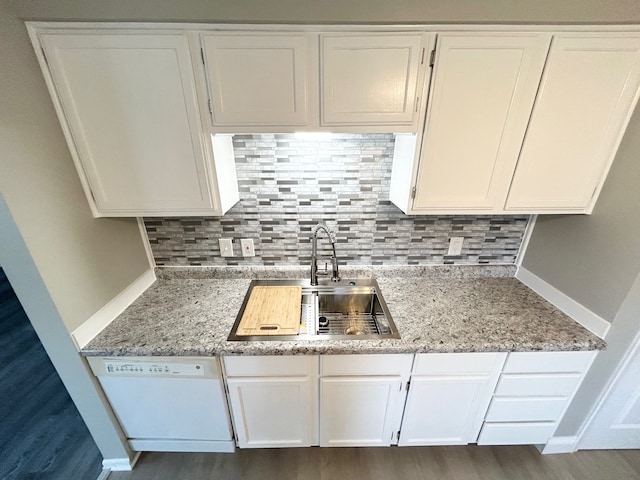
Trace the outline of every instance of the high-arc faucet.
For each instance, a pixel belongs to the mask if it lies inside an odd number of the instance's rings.
[[[332,275],[331,280],[337,283],[340,279],[338,268],[338,264],[335,247],[336,239],[335,232],[329,229],[325,223],[318,223],[312,230],[312,243],[311,266],[311,285],[313,286],[318,285],[318,275],[329,275],[325,265],[325,271],[318,271],[317,260],[317,248],[318,234],[320,230],[324,231],[328,237],[332,246],[333,254],[331,258],[332,268]]]

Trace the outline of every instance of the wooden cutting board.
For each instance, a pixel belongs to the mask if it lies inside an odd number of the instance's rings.
[[[255,286],[252,291],[236,333],[239,336],[264,335],[294,335],[299,334],[301,307],[301,286]]]

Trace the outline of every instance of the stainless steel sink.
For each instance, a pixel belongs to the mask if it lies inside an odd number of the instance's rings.
[[[319,340],[366,340],[392,338],[400,338],[376,281],[371,279],[343,279],[338,282],[327,282],[314,286],[310,286],[310,280],[256,280],[252,281],[228,339],[232,341],[280,341]],[[273,335],[241,336],[235,335],[253,288],[258,285],[277,286],[302,286],[300,334],[296,335]]]

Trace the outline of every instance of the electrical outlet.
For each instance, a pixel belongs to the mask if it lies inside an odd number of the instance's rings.
[[[253,239],[242,239],[240,240],[241,244],[242,255],[245,257],[251,257],[255,256],[255,253]]]
[[[454,256],[461,255],[464,239],[464,237],[451,237],[450,239],[448,253],[447,251],[447,256]]]
[[[219,241],[220,251],[220,255],[223,257],[230,257],[234,256],[233,253],[233,249],[232,240],[234,239],[228,238],[220,238]]]

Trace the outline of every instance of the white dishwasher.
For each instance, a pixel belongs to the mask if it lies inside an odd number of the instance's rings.
[[[234,445],[219,360],[215,358],[189,357],[87,357],[92,370],[98,379],[128,439],[130,446],[136,451],[234,452]]]

